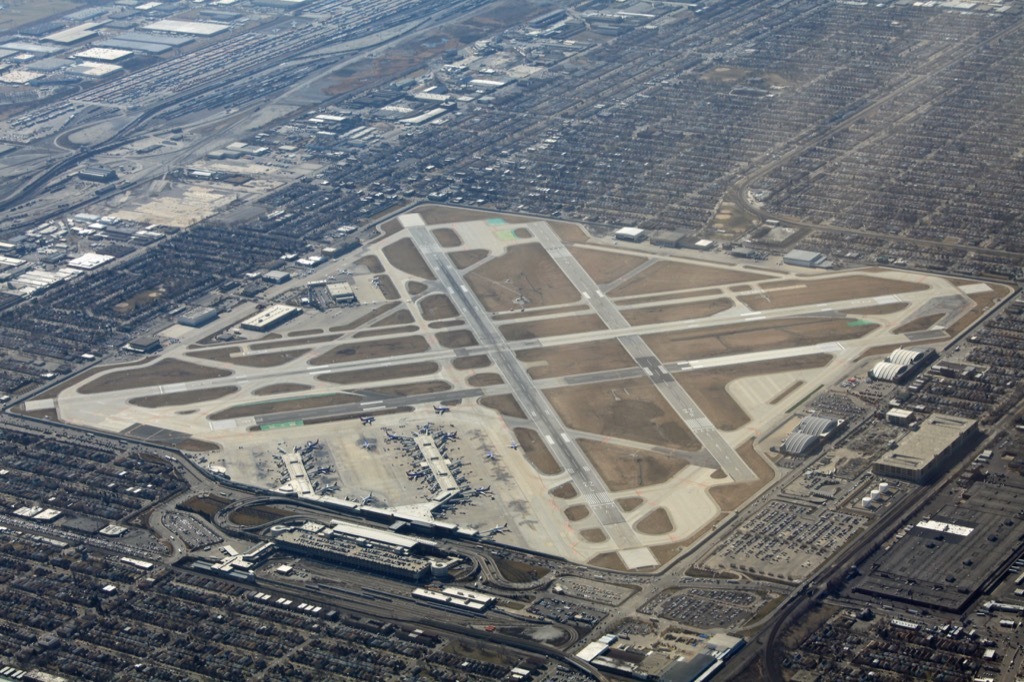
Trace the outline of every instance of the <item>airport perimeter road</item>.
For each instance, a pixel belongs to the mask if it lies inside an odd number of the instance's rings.
[[[744,482],[756,480],[757,476],[722,436],[689,395],[667,370],[642,338],[634,334],[627,334],[619,337],[620,343],[637,365],[641,367],[665,399],[728,476],[735,482]],[[619,310],[605,297],[604,293],[572,255],[546,222],[537,222],[526,225],[609,329],[615,331],[630,330],[630,326]]]
[[[532,380],[519,363],[508,343],[498,331],[453,264],[426,227],[411,227],[407,230],[415,245],[446,290],[454,305],[482,345],[491,351],[492,358],[508,382],[514,396],[526,412],[556,461],[571,477],[574,484],[610,538],[620,550],[644,547],[611,498],[605,485],[575,440],[568,435],[567,429],[541,391],[535,387]]]

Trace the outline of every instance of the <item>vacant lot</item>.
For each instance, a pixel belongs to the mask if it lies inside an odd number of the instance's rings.
[[[340,345],[321,355],[309,361],[309,365],[318,366],[343,362],[350,362],[418,353],[427,350],[429,346],[425,339],[419,336],[409,336],[395,339],[385,339],[364,343]]]
[[[606,329],[605,325],[596,314],[589,314],[545,319],[528,322],[514,323],[501,326],[500,331],[508,341],[517,341],[545,337],[579,333]]]
[[[488,311],[495,312],[521,306],[532,307],[555,305],[574,302],[580,300],[580,294],[540,244],[510,246],[505,255],[493,259],[481,265],[466,276],[466,281]]]
[[[294,392],[298,392],[311,389],[311,386],[297,383],[280,383],[258,388],[253,391],[253,395],[258,396],[266,396],[284,394]]]
[[[679,383],[693,399],[716,428],[723,431],[731,431],[739,428],[748,423],[749,417],[732,398],[727,391],[728,384],[734,380],[749,376],[801,370],[824,367],[833,359],[830,354],[815,354],[753,363],[747,363],[718,368],[676,373],[675,377]]]
[[[660,535],[668,533],[674,530],[674,526],[667,512],[664,508],[659,507],[646,515],[634,525],[635,530],[640,533],[650,535]]]
[[[395,268],[415,277],[426,280],[434,280],[434,275],[409,237],[405,237],[383,248],[382,253]]]
[[[847,300],[925,290],[929,287],[925,284],[865,275],[848,275],[848,276],[824,278],[820,277],[798,281],[789,281],[785,289],[738,297],[741,301],[753,310],[766,310]]]
[[[549,389],[545,393],[568,428],[586,432],[686,450],[697,450],[701,445],[649,380],[644,378],[615,382],[606,382]]]
[[[514,428],[515,436],[525,457],[542,475],[556,475],[563,471],[535,431],[524,428]]]
[[[239,405],[222,410],[209,416],[211,420],[240,418],[279,414],[285,412],[356,403],[363,399],[359,396],[345,393],[329,393],[312,396],[306,396],[276,401],[269,401]]]
[[[800,317],[725,325],[708,328],[659,333],[643,337],[655,354],[664,362],[690,360],[782,348],[798,347],[828,341],[836,341],[863,337],[878,327],[874,324],[851,324],[849,320],[841,318],[822,318]]]
[[[724,298],[684,303],[665,304],[621,311],[623,315],[631,325],[643,325],[702,318],[710,316],[729,309],[733,306],[732,300]]]
[[[707,491],[722,511],[726,512],[735,510],[744,502],[760,490],[775,477],[775,472],[769,463],[754,450],[752,439],[737,448],[737,452],[758,477],[757,480],[746,483],[735,483],[712,487]]]
[[[573,245],[569,250],[584,269],[597,284],[607,284],[619,278],[645,263],[649,259],[638,256]]]
[[[454,252],[449,254],[450,259],[458,269],[466,269],[474,265],[490,255],[489,251],[482,249],[473,249],[464,251]]]
[[[578,442],[612,493],[663,483],[687,466],[690,462],[685,457],[667,455],[654,452],[626,448],[595,440],[582,439]],[[629,505],[623,501],[619,504],[624,508]]]
[[[156,408],[186,405],[217,399],[237,392],[238,388],[233,386],[209,388],[191,391],[184,391],[134,398],[127,401],[131,404],[146,408]]]
[[[530,349],[517,352],[516,357],[528,367],[528,373],[533,379],[567,376],[611,369],[620,369],[630,367],[635,364],[632,359],[617,340],[610,339],[586,343],[561,345],[553,347]]]
[[[319,374],[318,379],[333,383],[356,386],[380,381],[395,380],[433,374],[439,370],[439,366],[433,362],[420,362],[416,363],[403,364],[386,367]]]
[[[766,279],[766,276],[724,267],[720,268],[694,264],[665,261],[659,261],[610,291],[610,295],[617,297],[718,286]]]
[[[430,321],[457,317],[458,313],[453,305],[447,295],[438,293],[427,296],[419,301],[419,305],[424,319]]]
[[[231,370],[212,368],[174,359],[162,359],[147,367],[113,372],[93,380],[78,389],[80,394],[93,394],[171,384],[219,378],[231,375]]]
[[[432,231],[433,235],[441,246],[447,248],[455,248],[461,246],[463,242],[457,233],[453,230],[449,228],[439,228]]]

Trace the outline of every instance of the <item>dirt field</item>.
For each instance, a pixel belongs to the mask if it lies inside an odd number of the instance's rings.
[[[581,505],[574,505],[566,508],[563,512],[567,519],[571,522],[577,522],[589,516],[590,512],[589,508],[585,505],[579,504]]]
[[[173,406],[189,405],[216,399],[229,395],[238,391],[238,387],[219,387],[203,389],[192,391],[184,391],[165,394],[133,398],[127,401],[131,404],[146,408],[157,408]]]
[[[471,267],[491,254],[485,249],[473,249],[463,251],[455,252],[449,254],[450,259],[458,269],[463,270]]]
[[[312,349],[304,348],[275,352],[246,355],[233,355],[242,350],[238,347],[228,347],[202,351],[188,352],[187,356],[219,361],[245,367],[267,368],[279,366],[298,358],[304,355]]]
[[[928,329],[945,316],[940,313],[919,317],[911,320],[893,330],[894,333],[907,333],[921,331]]]
[[[545,337],[579,333],[606,329],[606,327],[596,314],[578,315],[503,325],[499,330],[508,341],[517,341]]]
[[[525,419],[526,415],[521,408],[513,396],[509,394],[490,396],[484,397],[479,399],[479,404],[484,407],[495,410],[504,416],[514,419]]]
[[[572,499],[578,496],[578,492],[575,487],[571,482],[566,482],[548,491],[549,495],[561,499]]]
[[[361,266],[367,268],[368,271],[373,274],[383,274],[385,270],[379,259],[376,256],[368,255],[361,258],[353,264],[357,267]]]
[[[580,531],[581,538],[586,541],[592,543],[600,543],[607,540],[607,535],[599,528],[591,528]]]
[[[402,308],[372,324],[371,327],[380,327],[411,324],[416,321],[411,313],[403,307]]]
[[[478,345],[478,342],[471,332],[466,330],[456,330],[458,331],[440,332],[436,335],[438,343],[443,347],[452,349],[470,347]]]
[[[759,321],[719,327],[653,334],[643,337],[656,355],[664,362],[701,359],[742,353],[808,345],[829,341],[836,341],[863,337],[878,327],[874,324],[851,325],[849,320],[838,318],[820,318],[801,317]]]
[[[729,309],[733,306],[732,301],[726,298],[715,299],[685,303],[668,304],[627,310],[622,311],[623,316],[632,325],[656,324],[670,321],[696,319],[710,316]]]
[[[468,274],[465,279],[480,301],[490,313],[520,307],[519,300],[525,299],[525,307],[536,307],[575,302],[580,299],[580,294],[540,244],[532,244],[509,246],[506,254],[484,263]]]
[[[758,477],[757,480],[746,483],[736,483],[713,487],[708,490],[711,497],[723,512],[733,511],[762,488],[774,478],[775,473],[770,464],[753,449],[753,438],[737,448],[737,452]]]
[[[441,246],[445,248],[456,248],[462,246],[463,243],[461,239],[455,231],[449,228],[439,228],[432,231],[433,235]]]
[[[365,394],[371,394],[376,397],[400,397],[438,393],[453,389],[450,383],[444,381],[436,380],[380,387],[375,387],[361,392]]]
[[[366,338],[402,334],[410,334],[419,330],[418,325],[406,325],[408,326],[365,330],[355,333],[351,338]]]
[[[427,285],[420,282],[410,280],[406,282],[406,291],[412,296],[417,296],[425,292],[429,288]]]
[[[644,378],[615,382],[607,382],[550,389],[545,393],[568,428],[686,450],[697,450],[701,445],[649,380]]]
[[[737,429],[749,422],[749,417],[732,398],[726,390],[729,383],[743,377],[824,367],[831,361],[833,356],[826,354],[814,354],[761,362],[741,364],[707,370],[701,370],[676,373],[675,378],[693,399],[708,418],[721,431],[731,431]]]
[[[926,284],[884,278],[867,275],[849,275],[838,277],[817,277],[797,283],[790,281],[789,286],[799,285],[795,288],[787,288],[775,291],[764,296],[757,294],[738,297],[741,301],[753,310],[758,311],[831,302],[924,290],[928,288]]]
[[[311,366],[319,366],[341,362],[350,362],[418,353],[428,349],[429,345],[423,337],[417,336],[409,336],[396,339],[389,339],[363,343],[340,345],[321,355],[309,361]]]
[[[579,444],[612,493],[663,483],[690,464],[688,458],[676,457],[649,451],[638,451],[599,441],[580,439]]]
[[[467,384],[472,387],[484,387],[504,384],[504,378],[499,374],[491,373],[472,374],[467,380]]]
[[[399,240],[383,248],[382,253],[394,267],[408,274],[423,280],[431,280],[435,278],[433,273],[429,268],[419,252],[415,247],[411,239],[407,237]]]
[[[662,535],[670,532],[674,530],[674,526],[668,514],[664,508],[659,507],[646,515],[634,525],[635,530],[640,533],[650,535]]]
[[[418,303],[422,314],[425,320],[429,321],[452,318],[459,315],[447,295],[438,293],[427,296],[422,299]]]
[[[523,227],[521,228],[516,228],[513,232],[514,236],[519,239],[529,239],[533,237],[532,232],[527,228]]]
[[[632,359],[617,340],[609,339],[583,344],[570,344],[553,347],[523,350],[516,353],[516,357],[523,363],[532,366],[528,367],[528,374],[535,379],[566,376],[610,369],[619,369],[631,367],[635,364]]]
[[[480,369],[488,367],[492,364],[489,358],[485,355],[480,355],[476,356],[472,356],[456,358],[452,362],[453,368],[457,370],[465,370]]]
[[[79,388],[81,394],[95,394],[114,391],[218,378],[229,376],[232,371],[206,367],[175,359],[163,359],[147,367],[114,372],[95,379]]]
[[[617,253],[579,246],[572,246],[569,250],[584,269],[597,284],[602,285],[612,282],[648,261],[649,259],[638,256],[621,253]]]
[[[620,297],[725,285],[766,279],[766,276],[740,271],[734,268],[719,268],[694,264],[665,261],[659,261],[610,291],[609,295]]]
[[[586,243],[589,239],[589,235],[577,224],[554,221],[548,221],[551,228],[563,243],[569,244]]]
[[[356,403],[363,399],[359,396],[339,393],[320,394],[320,395],[247,404],[234,406],[210,415],[210,420],[233,419],[278,414],[283,412]]]
[[[531,465],[544,475],[556,475],[563,471],[535,431],[524,428],[515,428],[514,433],[520,446],[520,450]]]
[[[253,390],[253,395],[258,396],[269,396],[309,390],[312,386],[296,383],[283,383],[279,384],[275,384]]]
[[[386,367],[381,367],[369,369],[319,374],[318,378],[325,381],[344,385],[359,386],[380,381],[397,380],[420,376],[433,374],[439,370],[438,364],[433,362],[420,362]]]
[[[644,501],[642,497],[631,497],[621,498],[615,501],[624,512],[629,512],[639,507]]]

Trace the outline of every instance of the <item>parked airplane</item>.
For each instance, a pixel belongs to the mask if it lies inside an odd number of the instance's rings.
[[[491,460],[495,460],[496,458],[496,454],[491,450],[487,450],[485,453],[485,458]]]
[[[436,405],[433,408],[436,414],[443,414],[449,412],[450,408],[446,406]]]
[[[372,424],[375,420],[375,416],[363,416],[359,418],[363,425],[368,425]]]
[[[504,532],[508,532],[507,521],[499,526],[496,526],[482,533],[486,537],[493,536]]]
[[[401,440],[401,437],[395,434],[385,427],[384,431],[387,439],[389,441]]]
[[[513,441],[510,444],[511,449],[516,450],[519,448],[519,444],[517,442]]]
[[[337,484],[329,484],[324,486],[321,492],[324,494],[329,494],[337,491],[339,487]]]
[[[488,486],[477,488],[474,491],[476,495],[482,495],[490,493],[490,487],[488,484]]]
[[[359,501],[361,505],[367,505],[371,503],[377,501],[371,490],[368,495],[364,497]]]

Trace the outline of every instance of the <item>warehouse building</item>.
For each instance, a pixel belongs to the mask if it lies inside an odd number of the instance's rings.
[[[919,370],[937,354],[932,348],[918,350],[899,348],[890,353],[886,359],[876,364],[869,373],[870,377],[875,380],[899,383],[908,379]]]
[[[143,354],[153,353],[161,349],[161,343],[159,338],[151,336],[139,336],[129,342],[124,348],[128,351]]]
[[[287,321],[292,319],[302,313],[301,308],[280,304],[275,304],[245,320],[241,324],[242,328],[250,331],[265,332]]]
[[[220,315],[216,309],[208,307],[200,307],[188,311],[178,318],[178,323],[190,327],[201,327],[216,319]]]
[[[328,293],[336,304],[340,304],[345,305],[354,304],[358,302],[354,292],[350,284],[342,282],[340,283],[331,283],[327,285]]]
[[[843,424],[843,420],[820,416],[809,416],[802,419],[782,444],[781,449],[785,454],[797,456],[810,456],[817,453],[823,444],[830,439]]]
[[[116,173],[112,170],[95,166],[82,168],[77,174],[77,178],[92,182],[111,182],[117,179]]]
[[[933,414],[914,431],[898,443],[896,449],[884,455],[873,464],[873,472],[878,475],[920,483],[928,482],[947,470],[957,458],[973,441],[979,432],[975,420],[937,414]]]
[[[614,236],[616,240],[638,243],[643,242],[646,237],[645,232],[643,229],[632,227],[624,227],[615,231]]]

